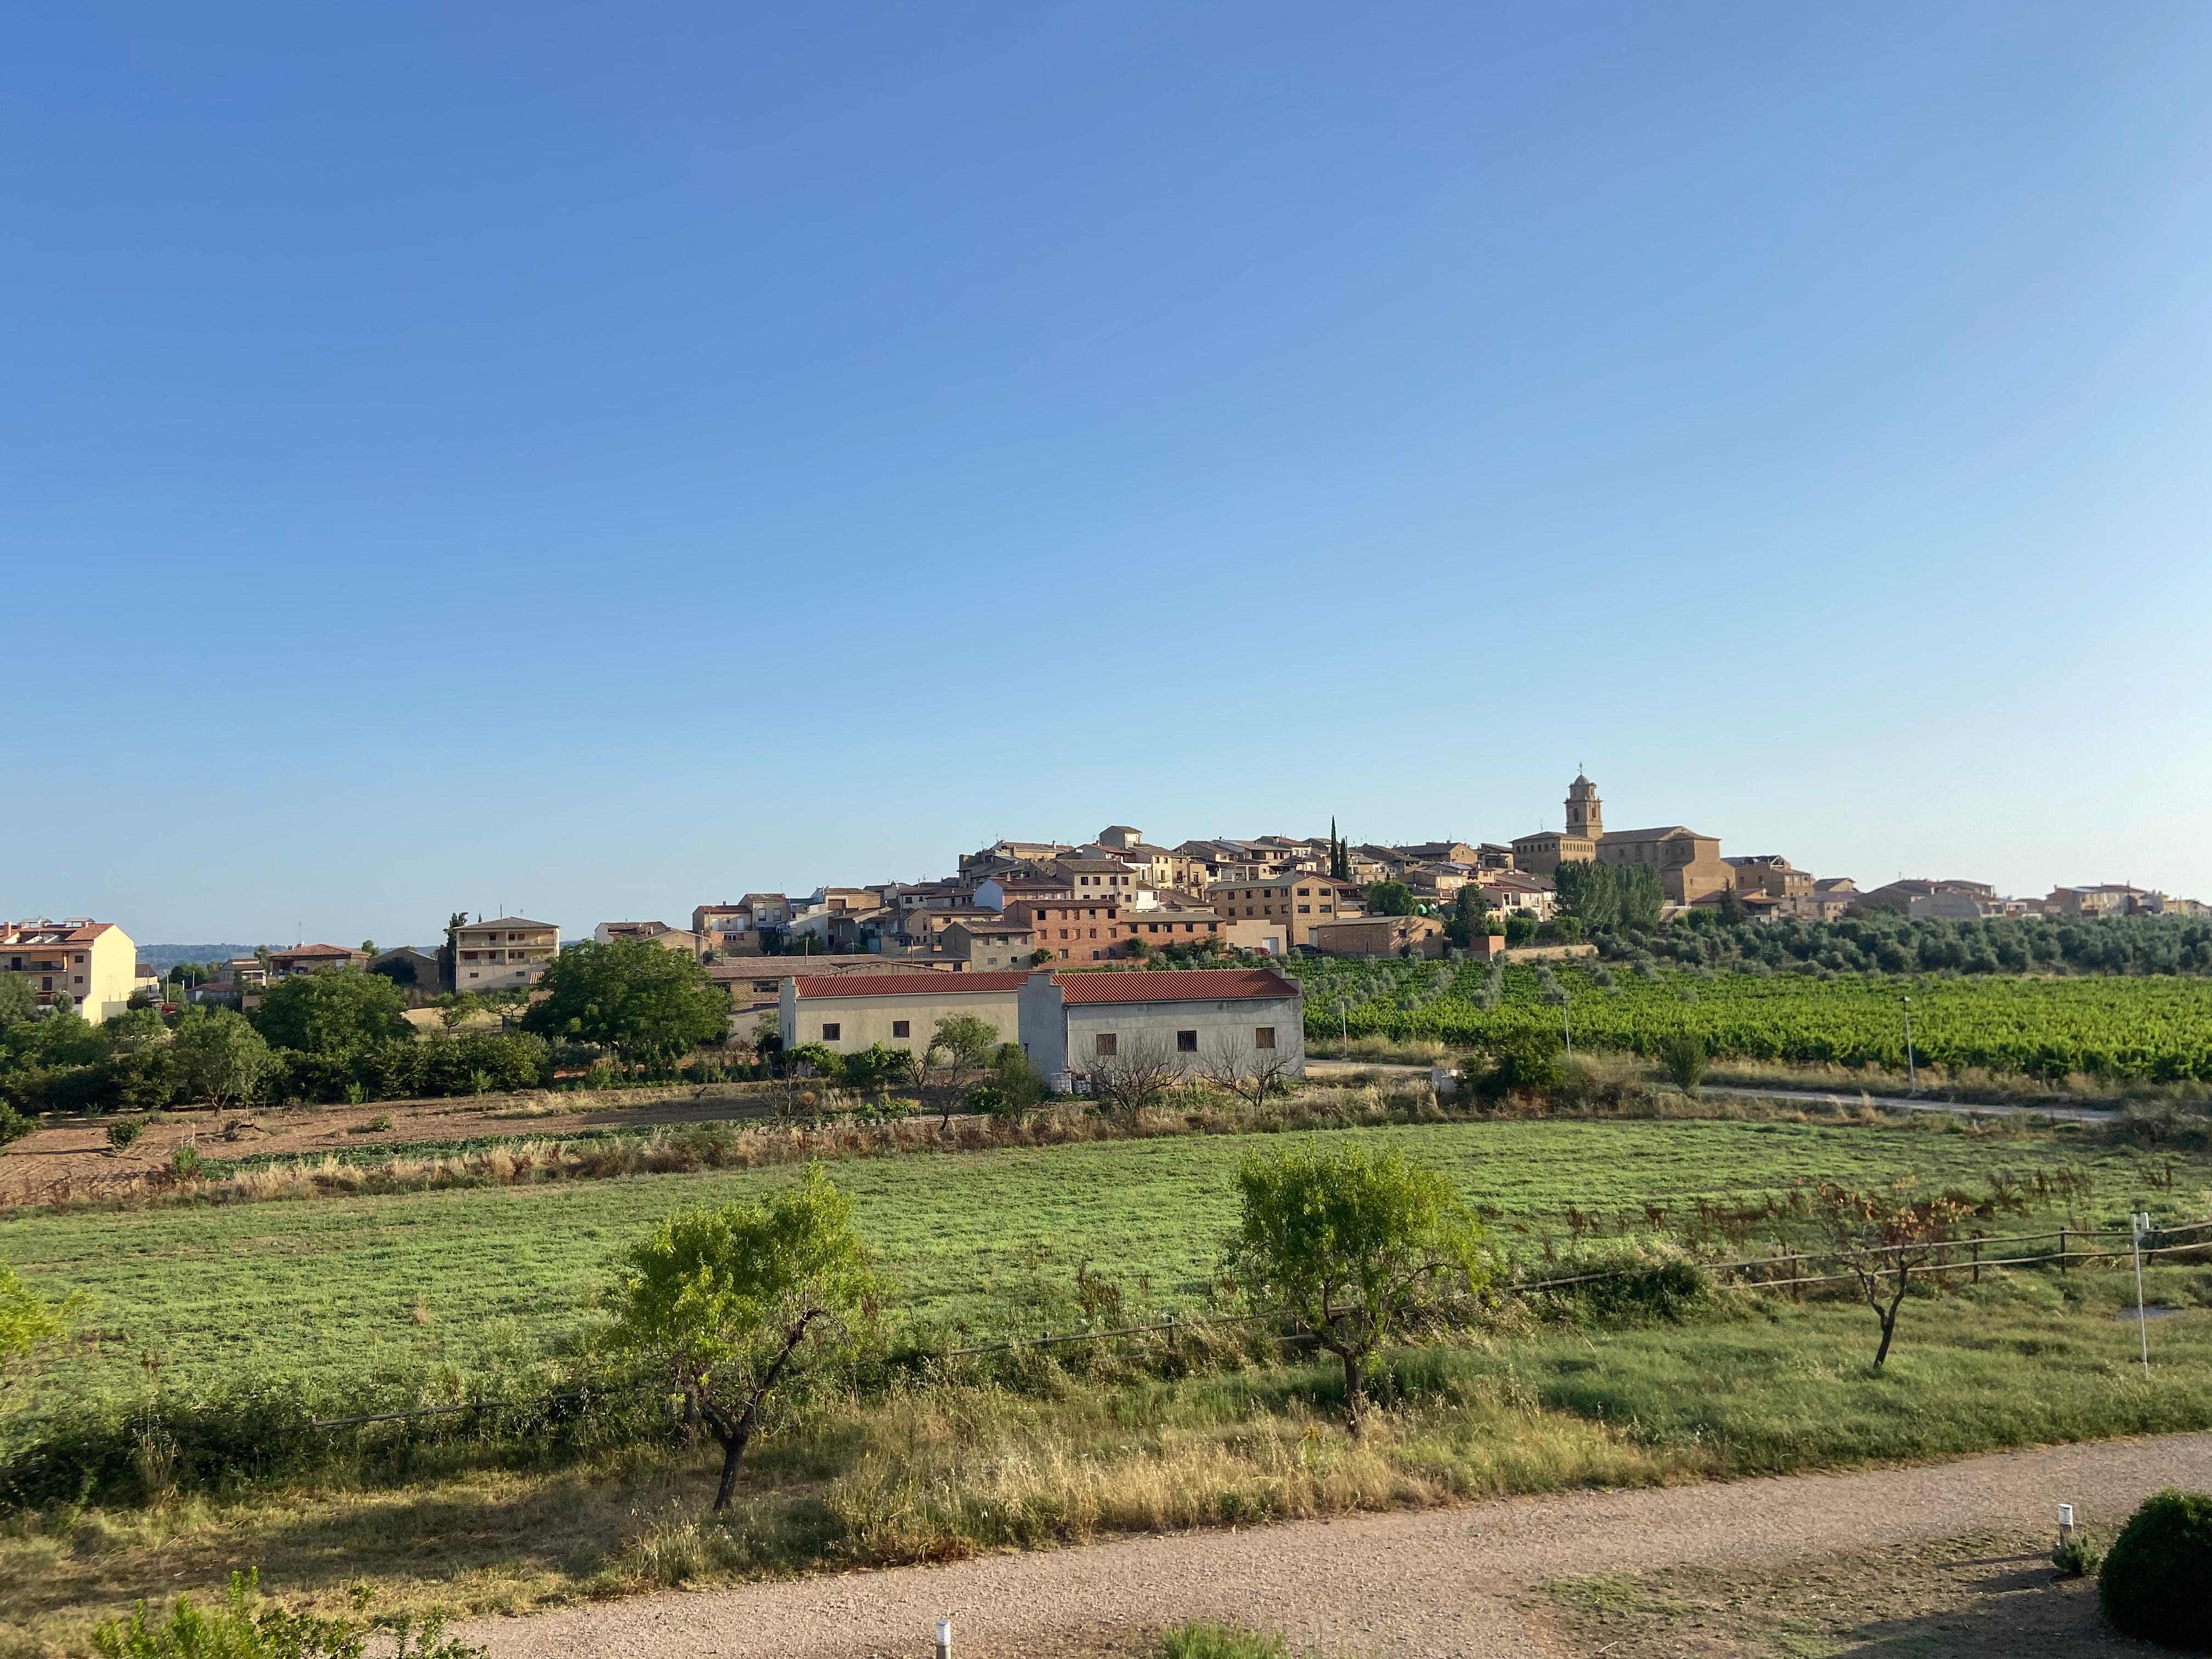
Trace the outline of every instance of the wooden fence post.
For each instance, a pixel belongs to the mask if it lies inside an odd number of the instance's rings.
[[[1971,1282],[1977,1285],[1979,1281],[1980,1254],[1982,1234],[1978,1231],[1973,1238],[1972,1247],[1972,1265]]]
[[[2068,1240],[2068,1229],[2063,1225],[2058,1231],[2058,1267],[2062,1273],[2067,1271]]]

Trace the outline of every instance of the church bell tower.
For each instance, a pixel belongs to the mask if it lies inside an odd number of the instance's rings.
[[[1583,837],[1595,842],[1603,836],[1601,803],[1595,785],[1578,769],[1578,775],[1569,788],[1565,805],[1565,828],[1566,835]]]

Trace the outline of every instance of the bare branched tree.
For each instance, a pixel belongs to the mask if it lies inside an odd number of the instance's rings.
[[[1102,1107],[1118,1116],[1130,1117],[1159,1104],[1186,1080],[1184,1070],[1157,1037],[1140,1037],[1118,1044],[1115,1053],[1091,1056],[1084,1070],[1091,1095]]]
[[[1963,1202],[1947,1197],[1916,1198],[1911,1178],[1905,1176],[1879,1193],[1858,1192],[1825,1182],[1812,1194],[1812,1213],[1837,1256],[1857,1280],[1863,1297],[1879,1322],[1881,1335],[1872,1369],[1880,1372],[1892,1346],[1899,1311],[1914,1272],[1925,1269],[1968,1211]]]
[[[1290,1093],[1290,1069],[1283,1050],[1243,1048],[1231,1036],[1224,1035],[1217,1041],[1201,1069],[1202,1074],[1212,1085],[1256,1107],[1270,1097]]]

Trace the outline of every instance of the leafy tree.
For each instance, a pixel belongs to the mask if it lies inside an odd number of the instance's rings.
[[[1589,860],[1562,860],[1552,872],[1562,914],[1578,919],[1587,928],[1611,926],[1620,920],[1620,887],[1615,866]]]
[[[962,1102],[969,1109],[999,1115],[1018,1115],[1030,1110],[1044,1101],[1050,1091],[1045,1079],[1018,1043],[1001,1043],[984,1079],[965,1092]]]
[[[851,1343],[858,1324],[873,1312],[874,1285],[867,1253],[854,1227],[853,1205],[816,1165],[798,1182],[763,1203],[679,1212],[629,1251],[610,1299],[617,1313],[612,1345],[660,1371],[684,1401],[687,1423],[705,1425],[724,1450],[724,1462],[714,1509],[723,1511],[731,1500],[742,1458],[776,1389],[811,1364],[819,1367]]]
[[[187,1093],[193,1097],[206,1097],[220,1106],[250,1097],[271,1070],[275,1061],[268,1043],[249,1021],[233,1010],[187,1010],[178,1023],[172,1048]]]
[[[524,1030],[611,1048],[630,1066],[670,1064],[698,1044],[726,1035],[730,1000],[696,958],[645,941],[620,939],[607,943],[586,940],[568,946],[547,968],[538,986],[544,997],[522,1018]]]
[[[272,1046],[320,1055],[349,1054],[411,1032],[404,1013],[404,999],[392,980],[354,968],[307,973],[286,979],[270,988],[253,1018],[256,1027]]]
[[[43,1351],[67,1336],[70,1318],[81,1304],[76,1297],[59,1304],[48,1303],[24,1284],[13,1267],[0,1261],[0,1408],[18,1382],[34,1369]]]
[[[1396,1333],[1439,1313],[1441,1298],[1448,1292],[1473,1293],[1487,1278],[1482,1257],[1483,1229],[1442,1173],[1393,1152],[1371,1153],[1352,1141],[1332,1149],[1297,1147],[1275,1155],[1248,1154],[1239,1168],[1240,1227],[1229,1243],[1229,1269],[1256,1307],[1283,1311],[1343,1364],[1349,1429],[1357,1437],[1364,1425],[1369,1372],[1376,1355]]]
[[[995,1028],[981,1018],[969,1014],[941,1018],[937,1021],[929,1048],[930,1054],[943,1054],[947,1063],[962,1070],[977,1070],[990,1061],[1003,1042]]]
[[[32,1133],[38,1126],[34,1121],[20,1111],[9,1101],[0,1098],[0,1147]]]
[[[1548,1030],[1525,1030],[1509,1036],[1497,1046],[1484,1081],[1490,1089],[1498,1093],[1540,1091],[1556,1087],[1561,1080],[1560,1040]]]
[[[1418,914],[1419,906],[1410,889],[1405,883],[1394,879],[1384,879],[1370,885],[1366,895],[1367,908],[1372,915],[1404,916]]]
[[[987,1065],[1001,1043],[997,1030],[977,1016],[961,1015],[939,1018],[921,1061],[924,1073],[940,1066],[952,1073],[942,1099],[941,1122],[947,1125],[956,1097],[969,1085],[974,1073]]]
[[[1458,890],[1451,911],[1444,924],[1445,937],[1454,943],[1463,945],[1470,944],[1477,935],[1486,933],[1488,927],[1489,906],[1482,896],[1478,882],[1469,880]]]
[[[35,1018],[38,1007],[36,990],[27,975],[13,972],[0,972],[0,1030]]]
[[[1732,886],[1721,890],[1717,907],[1720,922],[1725,926],[1732,927],[1741,924],[1745,919],[1746,912],[1741,898]]]
[[[1613,866],[1619,922],[1622,927],[1646,931],[1658,927],[1666,901],[1663,884],[1659,871],[1649,866]]]

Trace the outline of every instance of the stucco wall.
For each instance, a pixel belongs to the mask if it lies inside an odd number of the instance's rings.
[[[797,998],[793,982],[786,981],[780,1008],[779,1029],[786,1048],[817,1042],[840,1054],[863,1051],[876,1043],[921,1054],[933,1040],[938,1020],[967,1014],[991,1024],[1001,1042],[1018,1042],[1020,1030],[1018,989],[957,993]],[[837,1037],[825,1039],[821,1031],[826,1021],[840,1027]],[[909,1030],[904,1037],[893,1034],[896,1022],[906,1021]]]
[[[1081,1071],[1097,1052],[1095,1039],[1100,1033],[1114,1033],[1121,1056],[1146,1042],[1157,1044],[1168,1060],[1194,1072],[1217,1056],[1224,1042],[1239,1060],[1248,1062],[1256,1054],[1255,1029],[1270,1026],[1274,1032],[1275,1054],[1292,1076],[1304,1074],[1302,1004],[1297,998],[1139,1004],[1075,1004],[1065,1012],[1066,1055],[1060,1068]],[[1177,1034],[1187,1030],[1197,1032],[1196,1052],[1178,1050]],[[1044,1066],[1032,1046],[1032,1059]]]

